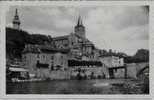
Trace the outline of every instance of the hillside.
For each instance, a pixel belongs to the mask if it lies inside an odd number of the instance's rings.
[[[14,58],[21,58],[21,55],[23,48],[24,50],[25,44],[44,44],[46,42],[50,43],[52,39],[50,36],[43,35],[39,34],[29,34],[28,32],[21,30],[17,30],[10,28],[6,28],[6,54],[7,58],[11,59]]]

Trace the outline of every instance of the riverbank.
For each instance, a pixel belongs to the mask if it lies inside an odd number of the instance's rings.
[[[127,79],[128,80],[124,79],[94,79],[92,80],[54,80],[46,81],[28,82],[17,82],[13,83],[9,82],[7,84],[6,93],[9,94],[132,94],[142,94],[141,87],[132,87],[132,85],[131,85],[131,89],[130,87],[125,87],[127,86],[126,83],[130,84],[135,84],[140,83],[140,81],[135,81]]]

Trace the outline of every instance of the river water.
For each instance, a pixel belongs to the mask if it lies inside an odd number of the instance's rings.
[[[123,79],[103,79],[99,80],[95,79],[96,80],[56,80],[48,81],[30,82],[11,83],[7,83],[6,90],[6,94],[127,94],[128,92],[128,90],[124,88],[123,83],[126,82],[132,82],[131,85],[134,81],[127,80]],[[117,85],[111,85],[113,84],[119,84]],[[130,89],[129,93],[131,91]],[[133,90],[135,90],[134,88]]]

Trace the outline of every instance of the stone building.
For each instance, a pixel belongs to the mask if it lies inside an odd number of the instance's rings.
[[[29,72],[32,73],[36,74],[37,73],[37,69],[43,68],[44,69],[51,70],[49,71],[57,70],[61,70],[63,71],[67,69],[68,65],[67,62],[68,64],[68,55],[67,57],[68,50],[64,49],[56,49],[49,47],[38,45],[26,45],[24,50],[23,51],[22,59],[24,64],[24,67],[29,69]]]

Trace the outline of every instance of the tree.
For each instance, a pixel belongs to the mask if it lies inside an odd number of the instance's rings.
[[[145,49],[139,49],[134,56],[134,59],[138,62],[139,61],[140,63],[140,61],[144,62],[148,62],[149,60],[149,50]]]
[[[43,44],[47,43],[52,45],[54,44],[51,44],[52,40],[51,36],[47,35],[49,36],[38,34],[30,34],[27,32],[22,30],[18,30],[10,28],[7,27],[6,30],[6,54],[8,58],[21,58],[22,52],[26,44],[36,44],[45,45]]]

